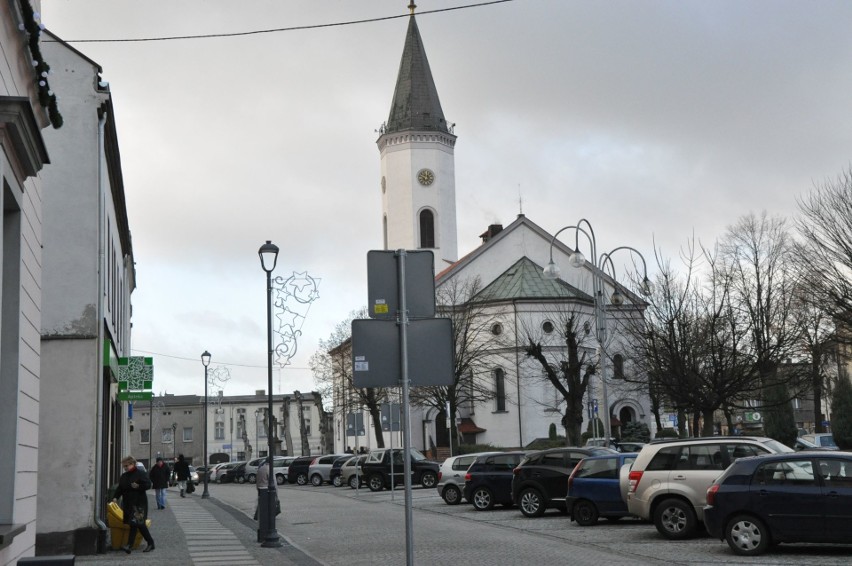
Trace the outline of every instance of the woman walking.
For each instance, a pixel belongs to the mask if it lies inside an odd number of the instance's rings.
[[[180,497],[185,497],[186,488],[187,482],[190,478],[189,464],[185,460],[183,454],[179,454],[178,459],[174,466],[174,470],[180,491]]]
[[[148,505],[146,491],[152,487],[147,474],[136,466],[136,460],[131,456],[126,456],[122,461],[124,472],[120,477],[113,501],[117,503],[120,497],[123,516],[123,522],[130,525],[128,543],[120,548],[130,554],[138,530],[146,541],[147,545],[143,552],[153,551],[155,547],[153,539],[146,524]]]

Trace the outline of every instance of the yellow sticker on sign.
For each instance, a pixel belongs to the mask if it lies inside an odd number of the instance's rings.
[[[389,310],[387,304],[377,304],[375,305],[374,306],[374,313],[379,314],[387,314]]]

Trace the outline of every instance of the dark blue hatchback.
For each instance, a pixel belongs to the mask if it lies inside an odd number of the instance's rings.
[[[513,471],[527,453],[519,451],[484,455],[478,457],[469,468],[465,476],[464,497],[467,501],[471,502],[476,510],[483,511],[492,509],[496,503],[511,507],[513,505],[512,498],[512,485]]]
[[[623,465],[634,463],[638,453],[622,453],[602,456],[587,457],[578,463],[569,477],[566,504],[568,512],[579,525],[586,526],[595,524],[601,516],[613,520],[630,515],[625,502],[622,498],[619,479],[619,471]]]
[[[741,555],[757,555],[763,553],[771,544],[797,542],[852,544],[852,453],[846,452],[803,452],[767,455],[737,459],[707,490],[707,505],[704,509],[704,522],[709,535],[726,540],[733,551]]]

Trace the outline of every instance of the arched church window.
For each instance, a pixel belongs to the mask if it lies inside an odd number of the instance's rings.
[[[624,357],[620,354],[616,354],[613,358],[613,375],[614,379],[618,379],[622,380],[625,378],[624,373]]]
[[[434,216],[431,210],[426,209],[426,210],[421,211],[419,220],[420,226],[420,248],[435,248],[435,239]]]
[[[495,398],[496,404],[494,409],[498,412],[502,412],[506,411],[505,375],[503,368],[496,368],[493,372],[495,392]]]

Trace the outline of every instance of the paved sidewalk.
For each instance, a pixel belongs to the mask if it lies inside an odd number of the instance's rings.
[[[123,551],[109,549],[105,554],[92,556],[77,556],[76,564],[127,564],[135,562],[142,564],[151,564],[164,562],[205,566],[245,565],[250,566],[271,565],[318,566],[322,564],[295,547],[282,536],[280,548],[263,548],[257,541],[257,524],[243,513],[212,497],[205,500],[201,499],[199,491],[182,499],[177,491],[169,490],[166,510],[157,510],[152,491],[149,495],[149,517],[152,521],[151,532],[156,547],[151,553],[142,553],[145,543],[128,555]]]

